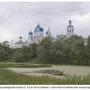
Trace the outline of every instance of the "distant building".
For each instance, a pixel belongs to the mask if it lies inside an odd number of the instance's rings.
[[[22,36],[20,36],[19,39],[19,41],[15,42],[14,46],[12,47],[15,48],[20,48],[24,46],[25,44],[26,43],[22,40]]]
[[[73,21],[69,20],[69,23],[66,28],[67,30],[67,36],[72,36],[74,33],[74,25],[73,27],[72,22]]]
[[[32,43],[36,43],[39,44],[44,37],[44,31],[43,27],[42,27],[39,25],[37,25],[34,31],[34,35],[32,39]]]
[[[50,27],[49,27],[46,33],[46,37],[51,36]]]
[[[28,39],[25,41],[22,40],[22,37],[19,37],[19,41],[16,42],[12,48],[22,48],[24,46],[31,46],[29,45],[35,43],[38,44],[41,42],[42,38],[43,39],[47,36],[50,36],[51,35],[50,30],[50,28],[47,30],[46,35],[45,37],[44,34],[44,28],[39,25],[41,24],[39,24],[35,27],[34,32],[34,34],[30,29],[30,32],[28,34]]]
[[[28,34],[28,39],[25,41],[23,41],[21,36],[19,37],[19,41],[15,42],[13,46],[11,47],[14,48],[22,48],[24,46],[29,46],[34,43],[39,44],[43,38],[44,39],[46,37],[51,36],[50,27],[48,29],[45,34],[46,34],[44,37],[44,28],[39,25],[41,24],[39,24],[35,27],[35,28],[33,33],[30,29],[30,32]],[[72,36],[72,35],[76,35],[74,33],[74,25],[73,27],[72,22],[70,19],[66,28],[67,32],[67,34],[65,35],[60,35],[62,36],[57,35],[58,38],[61,38],[66,39]],[[84,44],[87,45],[87,39],[84,39]]]

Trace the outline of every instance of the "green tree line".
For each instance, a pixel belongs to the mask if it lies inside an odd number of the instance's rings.
[[[88,36],[87,40],[87,44],[85,44],[85,41],[83,37],[77,35],[73,35],[73,36],[67,38],[66,36],[62,35],[61,35],[56,38],[50,37],[50,36],[43,39],[38,45],[36,44],[31,44],[30,46],[26,47],[25,46],[21,48],[13,49],[10,48],[3,45],[0,45],[0,61],[7,61],[24,62],[38,63],[53,64],[63,64],[80,65],[90,65],[90,36]]]

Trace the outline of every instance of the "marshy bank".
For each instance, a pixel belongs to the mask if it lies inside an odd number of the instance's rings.
[[[40,67],[34,68],[36,67],[30,68],[23,68],[25,67],[21,68],[9,68],[7,69],[11,70],[15,72],[27,74],[30,75],[28,74],[34,73],[34,75],[37,75],[35,76],[43,74],[41,73],[43,73],[45,74],[44,75],[48,73],[44,71],[48,71],[51,72],[52,70],[60,72],[62,72],[66,75],[68,75],[68,74],[72,76],[74,75],[79,76],[85,76],[89,74],[90,74],[90,66],[81,66],[67,65],[51,65],[47,67]],[[45,72],[46,73],[44,73],[44,72]],[[39,73],[39,74],[38,75],[38,73]]]
[[[89,85],[90,83],[90,75],[85,76],[84,75],[82,79],[80,76],[68,76],[68,77],[64,79],[60,79],[49,77],[42,76],[40,77],[31,76],[25,75],[18,73],[16,73],[12,71],[5,69],[0,69],[0,83],[1,85],[8,84],[17,84],[21,85],[19,84],[23,85],[28,84],[26,85],[30,84],[28,85],[32,84],[31,85],[33,84],[37,85],[41,84],[39,85],[43,84],[47,85],[46,84],[50,85],[65,84],[83,84],[81,85],[85,84]]]
[[[23,63],[25,64],[21,63],[3,63],[1,64],[0,65],[0,84],[55,84],[53,85],[57,84],[55,85],[60,84],[89,84],[90,86],[90,66],[82,66],[66,65],[55,65],[39,64],[33,64]]]

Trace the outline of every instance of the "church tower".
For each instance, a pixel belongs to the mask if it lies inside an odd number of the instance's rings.
[[[32,43],[33,37],[33,31],[32,33],[30,29],[30,32],[28,34],[28,42],[29,44]]]
[[[35,29],[34,32],[34,36],[39,37],[43,37],[44,35],[44,31],[43,27],[40,26],[40,24],[38,24]]]
[[[35,29],[34,32],[34,36],[33,43],[39,44],[44,37],[44,31],[43,26],[42,28],[40,24],[38,24]]]
[[[28,34],[29,38],[27,39],[32,39],[33,38],[33,34],[30,29],[30,32]]]
[[[67,25],[67,36],[70,36],[74,34],[74,25],[73,27],[72,22],[73,21],[69,20],[69,25]]]
[[[46,37],[51,36],[50,27],[48,27],[48,29],[46,33]]]

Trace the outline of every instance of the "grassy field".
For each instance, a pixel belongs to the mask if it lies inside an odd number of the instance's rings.
[[[51,67],[51,65],[43,64],[35,64],[23,63],[7,63],[3,62],[5,63],[0,63],[0,68],[32,68],[45,67]]]
[[[7,84],[11,84],[9,85],[14,84],[20,84],[18,85],[23,84],[28,84],[26,85],[31,84],[32,85],[33,84],[37,84],[35,85],[40,84],[41,85],[42,84],[55,85],[56,84],[60,85],[61,84],[66,84],[64,85],[69,84],[85,84],[89,85],[90,83],[90,75],[84,76],[83,77],[77,76],[68,76],[64,79],[59,79],[47,77],[44,76],[40,77],[29,76],[21,74],[16,73],[6,69],[0,69],[0,84],[2,85]]]

